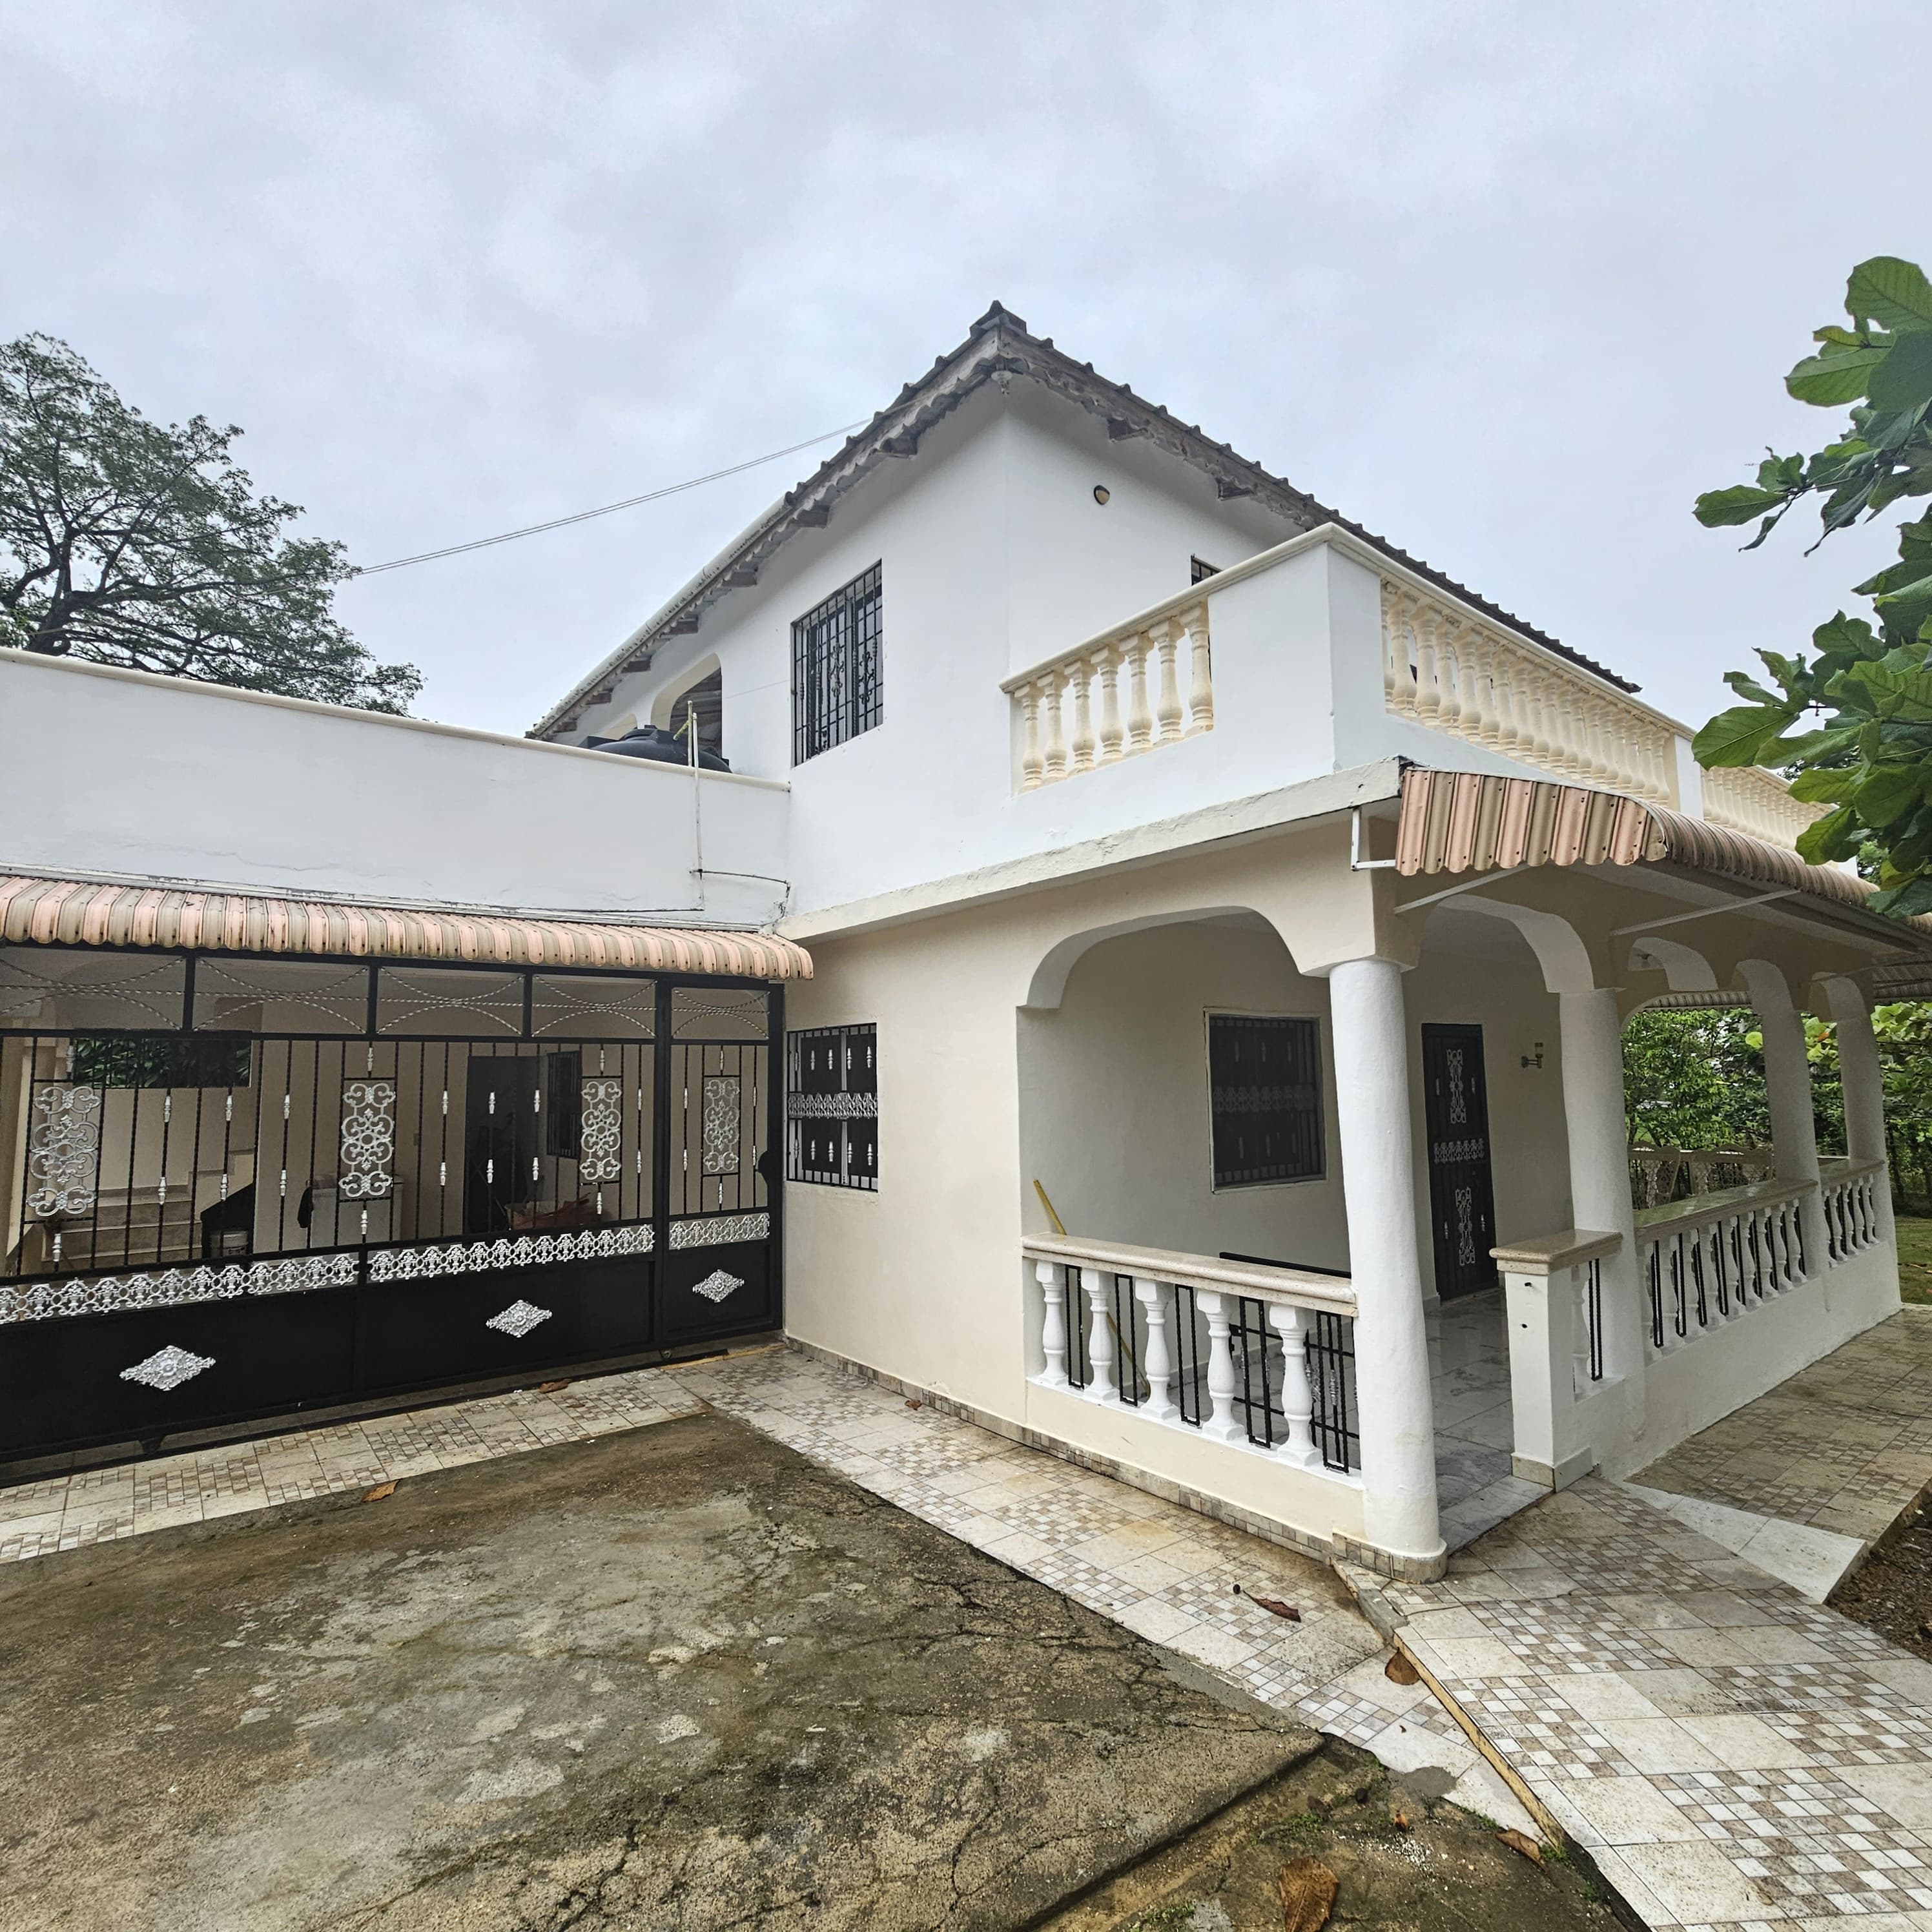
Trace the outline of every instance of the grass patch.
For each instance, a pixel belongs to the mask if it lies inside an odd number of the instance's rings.
[[[1932,1216],[1900,1214],[1897,1220],[1900,1282],[1903,1300],[1907,1303],[1923,1305],[1932,1304]]]

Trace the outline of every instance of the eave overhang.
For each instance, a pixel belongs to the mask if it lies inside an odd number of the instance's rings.
[[[733,590],[756,583],[759,571],[800,530],[824,528],[836,504],[881,465],[916,455],[922,436],[989,381],[1020,376],[1070,400],[1105,422],[1112,440],[1140,439],[1178,458],[1214,481],[1218,496],[1250,500],[1304,532],[1336,524],[1396,563],[1616,688],[1634,694],[1638,687],[1406,553],[1122,385],[1114,383],[1028,332],[1022,321],[996,302],[972,327],[966,341],[912,383],[806,480],[765,513],[580,682],[530,730],[536,738],[567,727],[585,705],[604,700],[607,688],[628,670],[641,669],[666,640],[696,631],[706,611]]]

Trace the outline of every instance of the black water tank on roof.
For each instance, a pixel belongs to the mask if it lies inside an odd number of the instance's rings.
[[[685,743],[649,724],[637,728],[621,738],[608,740],[592,736],[585,740],[586,748],[602,749],[614,754],[679,765],[688,765],[691,760]],[[700,746],[697,762],[701,770],[728,772],[731,768],[722,755]]]

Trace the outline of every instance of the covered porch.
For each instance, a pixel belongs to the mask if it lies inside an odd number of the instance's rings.
[[[1928,933],[1867,914],[1858,882],[1737,834],[1574,786],[1411,770],[1394,811],[1361,812],[1346,864],[1238,902],[1164,909],[1070,933],[1042,958],[1020,1016],[1018,1049],[1028,1427],[1085,1459],[1297,1546],[1408,1576],[1439,1571],[1447,1552],[1589,1471],[1630,1474],[1894,1312],[1898,1294],[1878,1064],[1869,1018],[1876,979],[1932,954]],[[1690,994],[1750,1003],[1760,1031],[1774,1141],[1760,1178],[1640,1210],[1624,1125],[1622,1027],[1649,1002]],[[1809,1010],[1837,1027],[1847,1147],[1820,1154],[1802,1023]],[[1374,946],[1325,959],[1308,903],[1366,902]]]

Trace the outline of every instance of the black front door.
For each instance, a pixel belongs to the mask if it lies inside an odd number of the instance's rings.
[[[1446,1300],[1493,1286],[1497,1275],[1490,1252],[1496,1242],[1482,1030],[1475,1025],[1425,1024],[1421,1028],[1435,1274],[1438,1294]]]
[[[538,1149],[540,1062],[535,1058],[474,1055],[469,1060],[466,1086],[464,1225],[466,1233],[500,1233],[512,1228],[513,1209],[531,1199],[539,1175]]]

